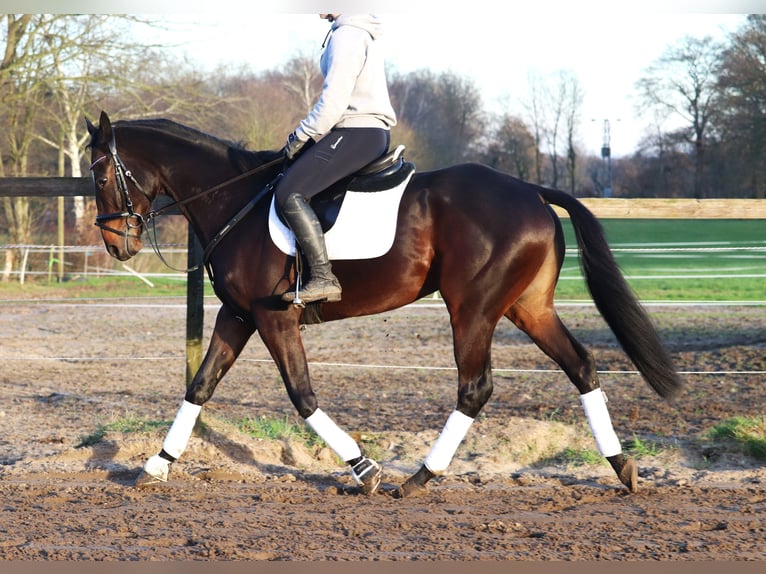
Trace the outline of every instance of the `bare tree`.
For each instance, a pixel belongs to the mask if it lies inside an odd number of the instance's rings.
[[[529,97],[524,106],[526,110],[529,122],[532,128],[532,134],[534,139],[535,157],[535,181],[538,185],[543,183],[543,165],[542,146],[546,131],[546,108],[545,95],[547,91],[540,76],[535,73],[529,73],[528,77]]]
[[[485,150],[482,160],[491,166],[506,171],[521,179],[527,180],[531,177],[535,160],[535,147],[534,137],[522,119],[507,113],[498,119],[497,125],[491,134],[485,146]]]
[[[732,35],[731,44],[723,53],[719,78],[723,96],[723,118],[722,125],[729,155],[728,165],[736,166],[737,180],[749,196],[756,198],[766,198],[766,14],[751,14],[742,28]]]
[[[536,167],[537,183],[544,183],[546,171],[543,162],[543,148],[547,149],[547,157],[550,170],[550,185],[558,188],[560,177],[561,144],[566,145],[566,169],[570,191],[574,194],[577,155],[575,149],[575,141],[580,118],[583,94],[578,80],[573,71],[561,70],[545,79],[535,72],[528,75],[529,86],[529,95],[525,105],[528,120],[531,125],[536,147]]]
[[[479,91],[472,81],[449,72],[438,74],[428,71],[420,70],[404,76],[394,76],[390,83],[390,90],[397,117],[418,133],[420,141],[428,147],[431,160],[423,167],[428,168],[455,163],[473,157],[477,154],[477,145],[483,134],[486,121],[484,115]]]
[[[11,176],[19,177],[26,175],[29,149],[33,139],[32,121],[34,116],[33,111],[36,102],[42,95],[31,71],[35,65],[40,65],[35,53],[35,43],[30,40],[30,31],[34,30],[33,15],[23,15],[5,14],[3,18],[5,25],[4,33],[6,42],[3,60],[0,64],[0,95],[2,106],[2,119],[4,127],[0,148],[0,175],[5,176],[9,171]],[[32,222],[29,199],[25,197],[3,197],[3,207],[8,226],[9,239],[11,243],[21,245],[29,242]],[[7,249],[2,279],[7,282],[13,269],[16,252]]]
[[[58,176],[82,177],[81,160],[88,133],[83,128],[83,116],[94,95],[95,87],[114,84],[120,72],[112,67],[119,61],[124,50],[116,18],[109,15],[92,14],[88,15],[57,15],[41,18],[36,23],[36,33],[41,38],[39,54],[44,55],[46,73],[39,80],[46,91],[46,99],[36,112],[46,116],[44,130],[38,131],[36,138],[58,151]],[[75,197],[73,201],[77,235],[81,235],[84,227],[85,201],[83,197]]]
[[[322,78],[316,57],[301,53],[290,59],[282,68],[283,84],[288,96],[297,101],[301,107],[300,112],[301,118],[312,109],[322,89]]]
[[[96,106],[96,101],[114,99],[113,94],[141,94],[131,100],[144,106],[161,101],[183,101],[195,92],[187,87],[179,96],[180,81],[161,95],[161,89],[151,89],[157,86],[156,77],[141,69],[157,74],[164,60],[153,50],[156,46],[140,44],[132,40],[131,27],[137,25],[155,25],[150,21],[129,16],[94,14],[42,14],[22,15],[6,14],[0,16],[5,23],[4,38],[6,43],[0,77],[3,105],[1,112],[6,129],[0,142],[0,163],[15,176],[28,175],[28,161],[32,147],[41,143],[55,150],[57,158],[45,172],[55,171],[59,176],[81,177],[86,133],[83,122],[87,109]],[[3,201],[13,242],[25,243],[31,224],[27,197]],[[75,198],[73,203],[76,226],[79,235],[91,227],[84,225],[85,198]],[[5,278],[9,273],[13,261],[6,261]],[[151,66],[145,66],[149,54],[153,54]],[[38,153],[33,158],[44,157],[48,154]]]
[[[566,165],[568,185],[570,194],[574,195],[577,179],[577,164],[576,137],[579,127],[583,98],[583,92],[578,79],[572,71],[562,71],[559,76],[560,83],[562,87],[562,103],[566,135],[567,157]]]
[[[706,136],[711,123],[721,111],[719,106],[721,91],[717,81],[717,74],[722,46],[709,36],[698,38],[687,36],[670,48],[653,64],[646,70],[645,75],[636,83],[641,97],[643,110],[660,108],[685,121],[686,127],[682,132],[686,141],[694,147],[694,198],[703,197],[702,187],[706,145]]]

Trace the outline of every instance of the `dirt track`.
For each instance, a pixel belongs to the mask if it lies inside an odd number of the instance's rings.
[[[308,447],[294,440],[262,441],[242,434],[229,422],[247,416],[296,418],[264,346],[255,338],[204,411],[205,433],[194,437],[167,484],[140,489],[131,486],[144,460],[159,449],[165,431],[123,434],[110,431],[93,446],[75,448],[101,425],[124,418],[171,420],[183,396],[184,308],[72,306],[14,302],[0,305],[0,352],[4,367],[0,375],[0,559],[281,560],[552,560],[766,560],[766,467],[726,445],[709,441],[705,433],[719,421],[735,415],[762,416],[766,394],[766,308],[654,308],[650,309],[681,371],[689,387],[675,407],[663,404],[634,373],[610,333],[592,308],[565,308],[560,311],[569,328],[595,353],[617,432],[625,443],[634,436],[657,449],[640,457],[640,493],[626,494],[608,466],[578,465],[562,453],[594,447],[574,389],[553,364],[509,324],[501,323],[494,343],[495,393],[445,476],[433,482],[427,496],[399,501],[390,492],[417,469],[454,405],[456,387],[448,324],[444,310],[420,308],[309,328],[303,333],[321,406],[381,461],[386,471],[384,491],[369,498],[355,494],[350,477],[325,447]],[[209,333],[215,311],[211,307],[205,321]]]

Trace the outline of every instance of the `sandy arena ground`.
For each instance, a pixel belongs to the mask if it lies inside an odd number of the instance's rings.
[[[385,466],[384,490],[368,498],[356,493],[350,476],[325,446],[308,446],[294,439],[262,440],[241,433],[232,422],[247,417],[285,418],[300,424],[264,347],[256,335],[203,412],[205,431],[195,436],[166,484],[137,488],[132,485],[144,461],[159,450],[166,429],[125,433],[110,431],[91,446],[77,446],[106,424],[128,419],[171,421],[184,395],[185,311],[182,305],[141,299],[118,306],[102,301],[62,304],[31,301],[2,302],[0,314],[0,559],[76,560],[766,560],[766,465],[706,436],[711,426],[733,416],[763,416],[766,393],[766,307],[653,307],[649,308],[688,386],[676,406],[665,405],[636,374],[593,307],[564,307],[559,311],[570,330],[595,353],[615,426],[625,445],[637,437],[642,444],[639,493],[628,494],[607,465],[579,464],[570,453],[595,448],[575,390],[556,366],[507,321],[499,324],[493,349],[495,392],[446,475],[432,482],[426,496],[401,500],[391,494],[418,467],[455,404],[456,382],[446,311],[432,307],[407,308],[378,316],[309,327],[303,332],[320,405]],[[210,300],[206,312],[206,337],[212,327],[216,304]]]

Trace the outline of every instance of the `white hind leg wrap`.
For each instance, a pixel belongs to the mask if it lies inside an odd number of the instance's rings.
[[[356,459],[362,456],[361,451],[356,441],[338,426],[321,409],[317,409],[314,413],[305,419],[306,422],[343,461],[346,462]]]
[[[446,470],[474,420],[474,419],[456,410],[451,414],[437,440],[432,447],[424,462],[425,467],[436,475]]]
[[[184,400],[184,401],[178,412],[174,421],[169,430],[163,443],[163,450],[175,459],[179,458],[186,448],[187,445],[202,407]]]
[[[582,405],[598,448],[601,455],[605,457],[614,456],[622,452],[621,444],[613,428],[609,413],[606,404],[606,397],[600,388],[580,396]]]

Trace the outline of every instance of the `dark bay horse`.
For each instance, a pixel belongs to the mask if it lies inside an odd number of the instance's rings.
[[[479,164],[465,164],[413,175],[401,198],[393,246],[383,255],[371,259],[335,260],[332,266],[343,287],[342,301],[301,308],[281,301],[280,297],[295,281],[294,257],[279,250],[270,238],[268,227],[269,201],[258,202],[206,256],[216,294],[222,302],[207,351],[158,454],[146,461],[143,478],[166,480],[171,463],[183,453],[201,408],[257,330],[282,375],[290,399],[304,421],[348,464],[363,493],[374,493],[381,483],[381,466],[362,454],[356,442],[321,410],[313,392],[300,332],[301,324],[380,313],[411,303],[438,290],[449,312],[458,377],[456,407],[420,468],[397,491],[402,497],[423,492],[429,479],[445,471],[470,426],[492,393],[490,350],[494,330],[503,315],[527,334],[566,374],[576,388],[600,453],[608,459],[621,482],[634,492],[637,485],[637,465],[623,453],[609,416],[593,357],[563,325],[554,307],[554,292],[566,249],[560,222],[549,203],[568,211],[577,237],[584,274],[596,306],[643,378],[662,398],[673,399],[682,385],[651,321],[620,273],[595,217],[578,200],[563,192],[534,185]],[[203,246],[210,244],[257,192],[276,178],[283,166],[280,151],[249,152],[236,145],[167,120],[111,121],[102,111],[98,127],[87,121],[100,230],[108,253],[125,261],[142,249],[142,232],[153,215],[152,202],[160,193],[169,195],[187,218]]]

